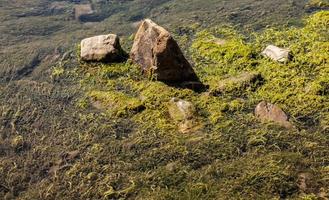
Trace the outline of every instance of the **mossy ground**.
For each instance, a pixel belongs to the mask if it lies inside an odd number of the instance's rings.
[[[264,79],[264,83],[255,87],[231,90],[220,96],[212,96],[207,93],[197,93],[191,90],[172,87],[142,76],[138,68],[130,62],[115,64],[94,64],[66,65],[53,68],[52,80],[62,87],[53,88],[50,84],[28,81],[19,84],[27,87],[19,90],[15,82],[1,89],[6,92],[0,94],[1,98],[9,103],[0,107],[2,121],[0,147],[0,196],[9,199],[178,199],[317,199],[319,195],[329,195],[329,98],[329,54],[329,12],[322,11],[307,19],[304,27],[281,30],[269,29],[246,37],[231,27],[227,26],[203,30],[192,37],[187,49],[200,79],[212,89],[217,87],[219,81],[246,71],[260,73]],[[190,101],[196,106],[198,116],[204,127],[200,130],[185,134],[180,133],[175,122],[169,118],[167,103],[174,97]],[[296,128],[288,130],[271,123],[261,123],[254,117],[253,109],[262,99],[277,104],[288,113]],[[261,56],[260,53],[269,43],[291,49],[293,59],[286,63],[277,63]],[[303,193],[298,185],[301,173],[312,174]],[[78,157],[69,158],[70,152],[79,151]],[[185,35],[177,38],[187,40]],[[35,89],[31,97],[31,88]],[[41,113],[34,110],[46,110]],[[39,134],[47,132],[56,134]]]
[[[188,1],[174,0],[96,0],[83,0],[79,1],[63,0],[28,0],[22,1],[2,0],[0,7],[1,35],[0,40],[2,47],[0,53],[0,82],[25,78],[45,81],[44,77],[49,67],[58,61],[57,56],[62,55],[76,43],[86,37],[100,34],[115,33],[121,37],[126,38],[136,31],[136,22],[144,18],[151,18],[177,34],[184,34],[193,31],[185,26],[191,24],[203,27],[209,27],[223,23],[231,23],[247,30],[258,30],[270,25],[300,25],[300,17],[308,14],[308,9],[304,7],[308,0],[293,1],[279,0],[275,1],[267,0],[260,2],[256,0],[237,0],[233,1],[217,0],[192,0]],[[73,7],[77,4],[86,4],[91,3],[95,13],[83,21],[74,19]],[[312,11],[318,9],[318,3],[312,3]],[[131,44],[125,39],[126,44]]]

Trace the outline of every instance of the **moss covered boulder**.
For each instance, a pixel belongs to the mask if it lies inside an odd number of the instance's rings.
[[[226,78],[220,81],[219,82],[216,87],[213,87],[210,92],[210,94],[216,96],[227,93],[239,93],[239,91],[241,91],[249,89],[256,89],[263,81],[262,75],[258,73],[248,72],[243,72],[239,74],[239,75]]]
[[[92,101],[92,104],[94,107],[102,109],[107,108],[106,110],[111,114],[117,116],[125,116],[131,114],[137,113],[143,111],[145,108],[141,100],[137,99],[139,98],[129,96],[121,92],[117,92],[97,91],[92,91],[88,94]]]
[[[195,131],[201,128],[201,125],[197,118],[197,114],[195,106],[190,102],[177,98],[172,98],[169,103],[168,106],[169,113],[171,118],[178,124],[179,131],[183,133],[186,133]]]

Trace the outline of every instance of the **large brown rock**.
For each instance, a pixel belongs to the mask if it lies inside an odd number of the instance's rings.
[[[177,43],[173,38],[169,32],[149,19],[145,19],[141,24],[135,36],[134,43],[130,55],[132,61],[140,66],[144,74],[149,75],[147,76],[153,75],[157,80],[162,81],[168,83],[175,83],[187,81],[199,81],[199,80],[191,66],[184,56]]]
[[[293,125],[289,122],[288,117],[284,111],[279,107],[276,105],[263,101],[257,105],[255,109],[255,114],[260,120],[264,122],[269,121],[275,122],[277,124],[287,128],[293,128]]]
[[[81,43],[81,59],[84,61],[97,61],[114,62],[119,61],[121,58],[122,60],[123,52],[121,48],[119,38],[117,35],[113,34],[109,34],[107,35],[101,35],[88,38],[82,40]]]

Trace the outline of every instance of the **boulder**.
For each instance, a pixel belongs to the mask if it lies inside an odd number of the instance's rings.
[[[176,98],[172,98],[168,104],[168,108],[170,116],[174,121],[178,123],[178,128],[180,132],[185,133],[198,130],[201,126],[197,119],[196,110],[194,106],[191,102]]]
[[[177,43],[173,38],[169,32],[149,19],[145,19],[141,24],[135,36],[134,43],[131,51],[130,56],[133,62],[141,67],[143,73],[148,76],[153,76],[158,80],[167,83],[180,83],[186,81],[199,81],[199,80],[191,66],[184,56]]]
[[[216,87],[211,89],[210,94],[216,96],[220,95],[220,94],[232,92],[236,92],[247,89],[248,88],[254,88],[261,84],[263,81],[262,75],[258,73],[248,72],[244,72],[236,76],[230,77],[229,77],[220,81]]]
[[[279,107],[276,105],[263,101],[257,105],[255,109],[255,116],[264,122],[271,121],[277,123],[277,124],[287,128],[293,128],[293,125],[289,122],[288,117],[284,111]]]
[[[123,52],[121,48],[119,38],[117,35],[113,34],[109,34],[107,35],[101,35],[88,38],[82,40],[81,43],[81,59],[84,61],[96,61],[115,62],[121,60],[123,56],[122,54]]]
[[[270,58],[275,61],[281,62],[285,62],[289,60],[290,55],[290,51],[288,49],[284,49],[277,47],[273,45],[270,45],[265,48],[265,49],[261,54],[266,57]]]

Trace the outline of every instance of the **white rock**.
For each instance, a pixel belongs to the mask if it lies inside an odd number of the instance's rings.
[[[82,40],[81,43],[81,59],[85,61],[102,61],[111,62],[116,61],[120,58],[121,48],[118,35],[113,34],[110,34],[106,35],[101,35],[88,38]]]
[[[275,61],[281,62],[285,62],[288,61],[289,57],[289,55],[290,51],[288,49],[284,49],[277,47],[273,45],[270,45],[266,47],[266,48],[262,53],[263,56],[268,57]]]

